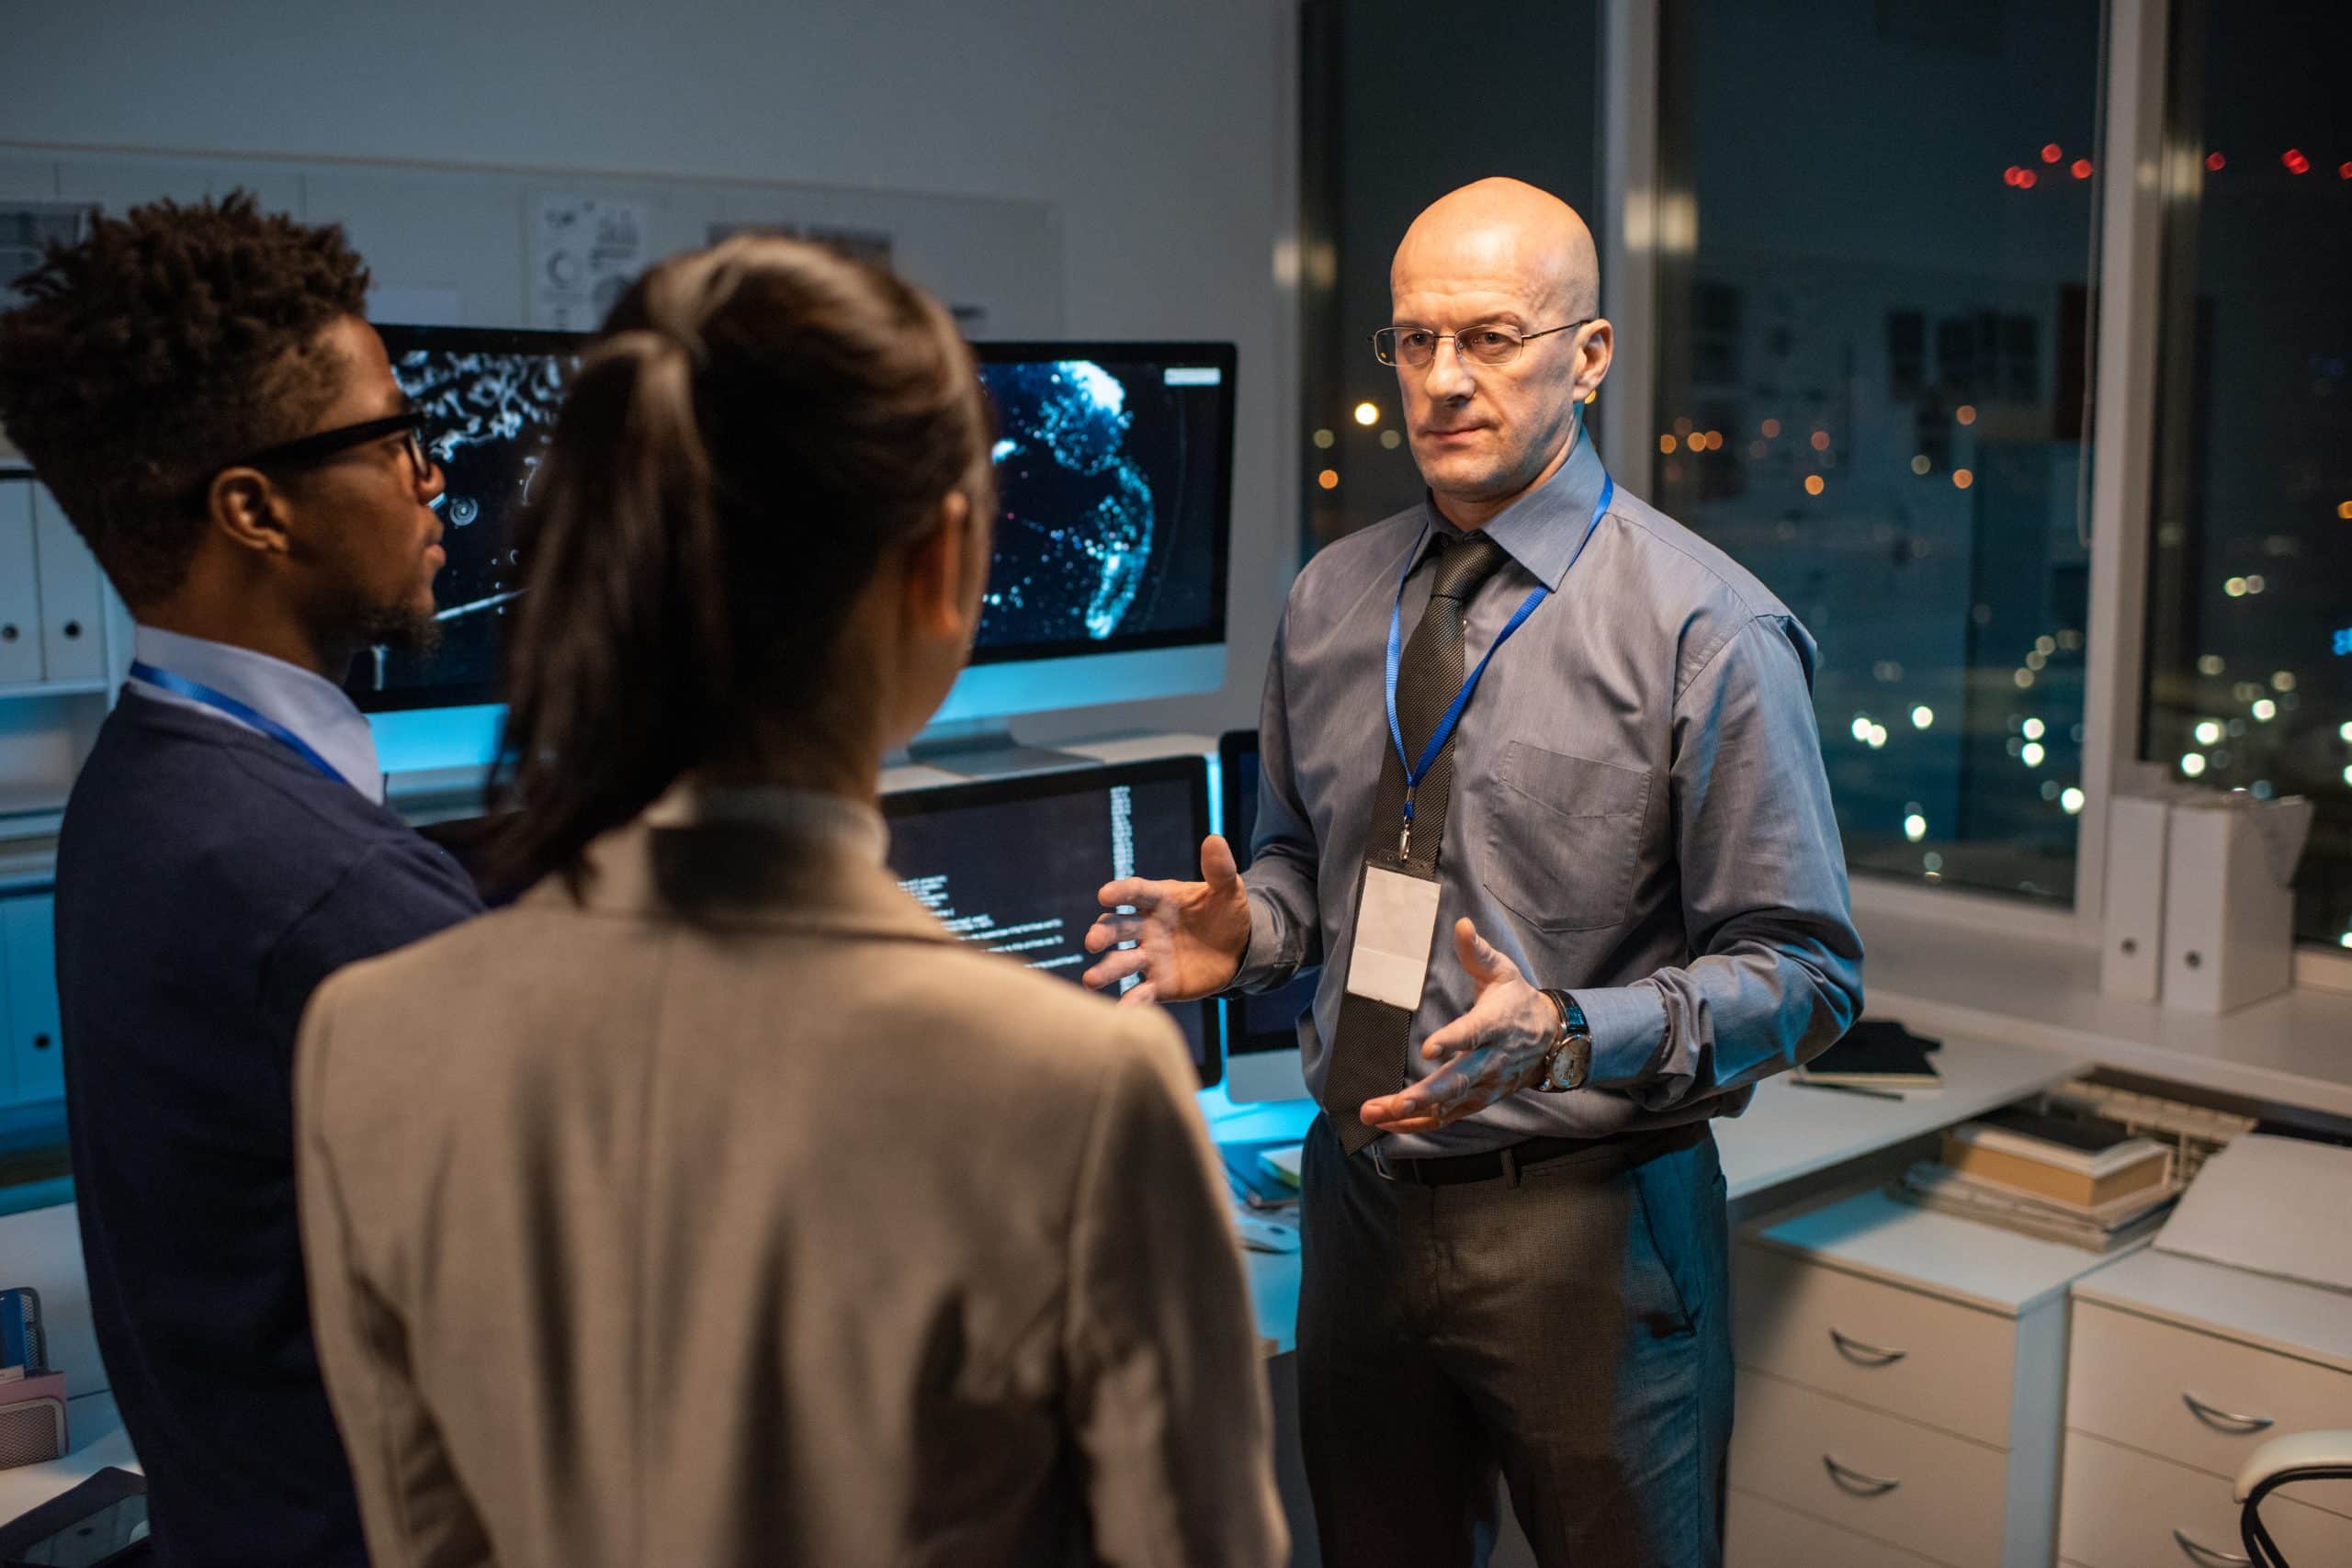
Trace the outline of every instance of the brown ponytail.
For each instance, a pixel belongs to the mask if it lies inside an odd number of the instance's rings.
[[[820,744],[835,729],[845,686],[835,649],[854,602],[890,547],[932,526],[947,494],[962,489],[988,506],[987,415],[970,355],[940,306],[890,274],[822,248],[775,237],[745,236],[660,264],[618,303],[576,374],[517,541],[527,560],[526,590],[507,649],[508,721],[493,793],[514,814],[492,851],[492,876],[514,887],[561,872],[578,887],[584,849],[599,835],[633,818],[687,770],[758,762],[758,749],[777,734],[799,733]]]

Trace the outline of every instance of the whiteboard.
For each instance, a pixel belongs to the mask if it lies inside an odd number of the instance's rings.
[[[972,338],[1052,339],[1062,335],[1062,249],[1059,216],[1051,203],[1037,200],[843,188],[809,185],[557,170],[478,169],[398,164],[58,152],[0,141],[0,207],[8,199],[92,201],[112,215],[161,197],[188,201],[249,188],[270,209],[310,221],[340,221],[370,266],[379,292],[378,320],[489,327],[531,326],[549,290],[537,276],[532,226],[546,202],[587,202],[635,209],[642,217],[644,261],[707,243],[716,230],[748,225],[885,243],[893,266],[947,303]]]

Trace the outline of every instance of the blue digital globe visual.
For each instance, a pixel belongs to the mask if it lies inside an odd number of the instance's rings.
[[[1107,639],[1123,630],[1151,570],[1158,523],[1153,485],[1128,444],[1135,419],[1128,383],[1092,360],[986,365],[981,375],[997,410],[1002,434],[993,447],[1000,493],[991,580],[984,603],[978,646]]]

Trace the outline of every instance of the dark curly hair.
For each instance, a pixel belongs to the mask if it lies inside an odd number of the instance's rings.
[[[205,524],[193,498],[218,466],[301,434],[337,394],[343,367],[319,334],[337,318],[364,314],[368,270],[337,225],[312,226],[259,210],[252,194],[184,206],[167,200],[132,209],[119,220],[101,218],[80,243],[51,245],[43,263],[17,285],[28,302],[0,318],[0,419],[134,612],[168,595],[183,581]]]

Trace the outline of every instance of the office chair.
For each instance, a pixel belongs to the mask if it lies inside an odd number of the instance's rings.
[[[2242,1503],[2241,1539],[2253,1568],[2289,1568],[2259,1517],[2260,1503],[2277,1488],[2301,1481],[2352,1478],[2352,1430],[2301,1432],[2269,1439],[2249,1456],[2234,1483],[2234,1496]]]

